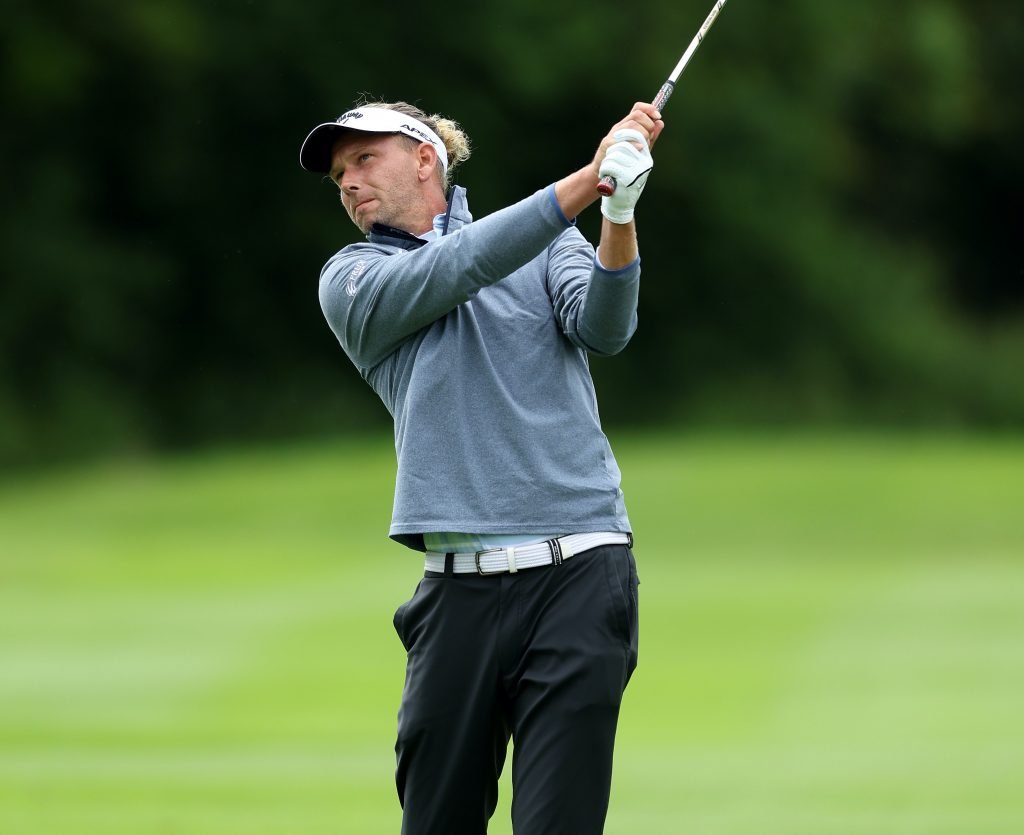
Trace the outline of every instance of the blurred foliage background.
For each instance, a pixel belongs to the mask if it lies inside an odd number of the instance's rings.
[[[478,217],[525,196],[585,162],[608,126],[635,100],[651,98],[707,13],[708,0],[476,3],[457,8],[356,8],[328,2],[143,0],[136,3],[11,0],[0,39],[3,276],[0,286],[0,462],[21,467],[78,457],[323,434],[387,425],[387,414],[352,369],[324,323],[315,296],[319,268],[336,249],[358,238],[337,203],[333,187],[298,168],[297,149],[310,127],[343,111],[361,93],[413,102],[461,121],[477,150],[460,175]],[[1020,253],[1024,118],[1024,7],[1008,0],[908,0],[902,3],[736,2],[729,4],[666,111],[668,125],[639,215],[645,274],[637,338],[621,358],[594,363],[605,416],[609,421],[701,425],[878,425],[1020,429],[1024,424],[1024,272]],[[590,235],[597,229],[596,209],[580,223]]]

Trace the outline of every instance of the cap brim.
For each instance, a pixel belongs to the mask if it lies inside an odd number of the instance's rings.
[[[351,128],[343,127],[334,122],[319,124],[307,136],[300,149],[300,165],[305,169],[314,173],[329,173],[331,165],[331,154],[334,143],[341,134],[351,132]]]

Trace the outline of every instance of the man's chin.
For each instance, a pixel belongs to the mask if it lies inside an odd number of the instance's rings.
[[[372,226],[378,220],[376,210],[371,210],[363,206],[358,206],[348,213],[351,220],[364,234],[368,234]]]
[[[364,234],[368,234],[376,218],[368,216],[365,213],[358,217],[350,215],[350,219],[357,228]]]

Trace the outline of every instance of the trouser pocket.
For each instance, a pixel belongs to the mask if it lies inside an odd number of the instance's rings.
[[[411,650],[413,632],[415,609],[423,591],[424,580],[420,580],[415,589],[410,599],[398,606],[393,617],[394,628],[403,646],[407,652]]]
[[[628,547],[613,547],[604,559],[614,611],[620,636],[625,644],[628,657],[626,677],[627,683],[637,665],[639,621],[638,614],[638,592],[639,580],[634,556]]]

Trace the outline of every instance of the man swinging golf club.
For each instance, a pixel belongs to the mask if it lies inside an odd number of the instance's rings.
[[[381,398],[394,419],[397,466],[391,538],[425,554],[425,570],[414,595],[395,612],[394,626],[409,656],[398,722],[396,778],[405,835],[482,835],[496,806],[498,782],[510,736],[514,742],[512,819],[515,831],[527,835],[597,835],[603,831],[611,782],[613,744],[622,694],[637,662],[637,574],[618,467],[601,427],[587,354],[610,355],[623,349],[635,331],[640,269],[633,212],[653,164],[650,151],[665,125],[653,104],[639,103],[604,136],[591,163],[514,204],[474,222],[463,187],[449,187],[453,168],[469,156],[469,142],[457,124],[401,102],[363,104],[312,130],[300,149],[301,166],[335,181],[346,213],[368,238],[333,255],[321,272],[318,295],[326,319],[348,357]],[[600,197],[604,216],[597,251],[575,227],[573,219],[599,198],[597,185],[605,175],[617,183],[612,195]],[[534,125],[513,138],[515,153],[536,155],[551,138]]]

